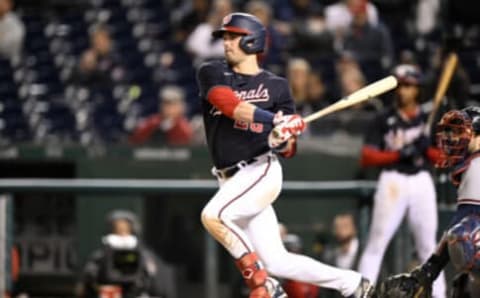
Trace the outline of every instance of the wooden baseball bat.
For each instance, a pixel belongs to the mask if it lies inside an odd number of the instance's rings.
[[[381,79],[366,86],[349,95],[326,107],[325,108],[307,116],[303,119],[306,123],[311,122],[329,114],[339,111],[376,97],[377,96],[395,88],[398,84],[397,79],[393,76],[388,76],[388,77]]]
[[[437,111],[447,90],[453,76],[453,74],[458,63],[458,58],[457,53],[450,53],[445,62],[443,68],[436,90],[433,100],[433,105],[426,124],[425,131],[429,134]]]

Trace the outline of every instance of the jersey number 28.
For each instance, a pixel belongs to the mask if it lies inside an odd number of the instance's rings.
[[[234,128],[247,131],[248,130],[255,133],[262,133],[263,131],[263,124],[261,123],[249,123],[245,121],[237,120],[234,123]]]

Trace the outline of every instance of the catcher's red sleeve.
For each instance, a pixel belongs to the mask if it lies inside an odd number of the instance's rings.
[[[361,154],[361,163],[362,167],[375,166],[381,166],[391,164],[398,161],[400,157],[399,152],[395,151],[386,151],[377,149],[371,146],[363,146]]]

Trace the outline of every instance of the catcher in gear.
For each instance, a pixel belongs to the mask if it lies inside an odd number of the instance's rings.
[[[409,273],[396,275],[381,282],[377,287],[377,297],[388,298],[407,297],[424,298],[431,297],[431,285],[449,261],[459,274],[455,278],[453,282],[453,297],[463,298],[480,297],[480,247],[478,243],[480,239],[480,188],[477,182],[480,178],[480,107],[469,107],[462,110],[452,110],[444,114],[437,126],[436,134],[438,147],[442,150],[443,157],[437,166],[451,169],[451,181],[457,188],[457,209],[445,234],[438,246],[437,250],[426,262]]]

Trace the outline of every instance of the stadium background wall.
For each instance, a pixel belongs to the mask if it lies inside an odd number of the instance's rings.
[[[65,286],[55,290],[66,293],[89,253],[99,246],[101,236],[106,232],[105,216],[111,209],[130,209],[138,214],[143,227],[142,234],[147,244],[168,261],[183,268],[185,280],[202,283],[203,267],[198,261],[202,259],[204,250],[204,232],[199,222],[200,210],[209,198],[207,194],[164,193],[160,194],[112,193],[91,193],[85,194],[36,192],[16,194],[14,198],[14,216],[13,242],[20,247],[23,262],[21,282],[27,287],[38,285],[38,281],[52,275]],[[129,179],[211,179],[208,154],[204,148],[111,148],[107,154],[92,153],[76,147],[59,149],[54,151],[41,147],[30,146],[17,148],[17,153],[0,152],[1,178],[100,178]],[[368,206],[370,194],[337,196],[329,200],[303,195],[299,197],[286,193],[275,204],[280,220],[302,237],[307,254],[312,254],[313,243],[317,234],[313,227],[328,229],[328,225],[336,213],[343,211],[359,211],[361,206]],[[301,152],[295,160],[284,160],[284,180],[326,181],[351,180],[361,178],[374,178],[375,173],[367,173],[360,178],[357,159],[348,157],[341,157],[313,152]],[[232,272],[231,264],[221,250],[219,262],[221,272]],[[368,214],[360,224],[361,234],[365,233],[368,222]],[[233,274],[222,274],[220,280],[227,283]],[[29,235],[31,226],[36,226],[35,236]],[[53,290],[48,288],[37,289],[40,293]]]

